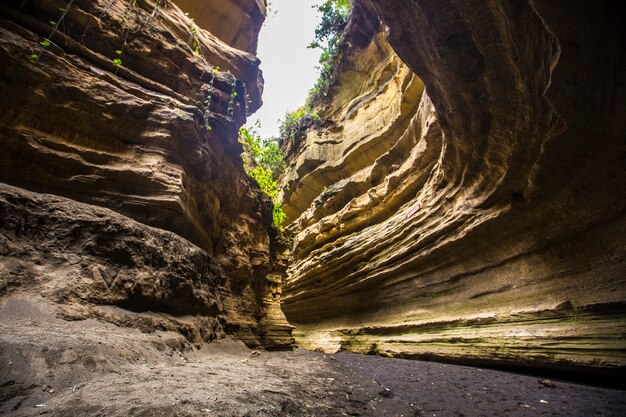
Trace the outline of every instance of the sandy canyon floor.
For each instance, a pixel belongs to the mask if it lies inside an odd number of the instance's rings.
[[[419,416],[545,416],[616,417],[626,415],[626,392],[553,380],[554,387],[544,386],[540,377],[462,366],[359,355],[343,352],[332,355],[306,351],[278,352],[253,351],[234,341],[227,340],[197,349],[176,333],[156,331],[147,332],[94,320],[67,321],[58,317],[55,308],[31,297],[12,296],[2,299],[0,308],[0,414],[15,416],[45,415],[54,416]]]

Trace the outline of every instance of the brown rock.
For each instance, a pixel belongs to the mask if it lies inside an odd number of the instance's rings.
[[[212,1],[190,0],[176,0],[176,4],[194,18],[199,25],[209,31],[223,41],[233,47],[251,53],[256,53],[258,35],[266,15],[267,4],[266,0],[232,0]]]
[[[84,302],[110,303],[140,310],[157,306],[162,309],[223,314],[223,325],[253,346],[261,342],[257,324],[262,316],[272,317],[269,323],[289,335],[291,329],[279,314],[265,315],[279,299],[266,276],[275,273],[271,205],[243,171],[236,131],[249,114],[261,105],[262,79],[257,58],[252,54],[264,12],[264,3],[240,0],[204,2],[202,6],[229,16],[226,20],[203,15],[199,2],[128,2],[114,1],[73,2],[62,12],[56,2],[46,1],[0,4],[0,54],[3,64],[0,68],[0,143],[0,181],[23,189],[54,194],[94,206],[105,207],[145,225],[161,229],[162,241],[143,247],[132,234],[138,226],[124,227],[118,224],[92,226],[93,237],[81,229],[86,224],[54,217],[56,224],[83,236],[90,247],[75,246],[74,264],[85,264],[84,276],[67,290]],[[211,258],[189,268],[216,268],[223,305],[214,308],[217,287],[197,294],[193,282],[202,276],[177,276],[182,270],[163,272],[150,259],[160,263],[174,244],[207,252],[202,255],[190,249],[195,261]],[[18,253],[0,261],[0,268],[13,269],[15,260],[30,261],[19,248],[31,248],[39,237],[32,233],[24,240],[11,240]],[[198,14],[194,21],[179,8],[179,4]],[[19,197],[23,203],[33,198],[46,204],[46,196]],[[47,237],[50,253],[56,252],[53,237]],[[44,269],[50,266],[44,255],[38,261]],[[86,249],[95,259],[80,259]],[[47,216],[37,211],[36,217],[45,223]],[[40,257],[40,250],[33,251],[30,260]],[[35,227],[27,217],[23,227]],[[229,33],[240,24],[241,33]],[[272,344],[271,338],[264,337],[264,343]]]
[[[22,251],[2,260],[5,269],[0,279],[0,287],[7,291],[18,288],[58,303],[71,305],[78,302],[87,302],[93,305],[111,305],[138,312],[162,312],[173,316],[197,315],[197,328],[188,334],[189,338],[207,341],[223,337],[221,316],[225,314],[222,299],[233,296],[224,290],[226,277],[216,261],[199,248],[172,233],[144,225],[109,210],[50,195],[33,193],[0,184],[0,231],[10,241],[22,241]],[[76,319],[98,316],[97,309],[83,310]],[[104,278],[104,270],[115,271],[116,280],[109,285]],[[102,316],[106,321],[116,322],[125,321],[117,312],[110,317]],[[38,265],[32,262],[32,252],[41,252],[43,260]],[[158,326],[147,326],[145,321],[139,328],[153,329]],[[68,314],[72,315],[79,311],[70,307]],[[163,247],[165,239],[170,243]]]
[[[556,388],[556,384],[550,380],[548,379],[542,379],[544,380],[539,380],[539,383],[544,386],[550,388]]]

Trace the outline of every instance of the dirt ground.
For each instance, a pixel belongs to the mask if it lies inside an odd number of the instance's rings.
[[[95,320],[67,321],[57,318],[55,308],[31,298],[13,296],[0,300],[0,414],[15,416],[49,415],[53,416],[346,416],[543,416],[617,417],[626,415],[626,392],[553,380],[554,388],[539,383],[542,378],[471,367],[357,355],[343,352],[333,355],[299,350],[292,352],[261,352],[249,350],[237,341],[227,340],[197,349],[174,332],[143,333],[136,329],[121,327]]]

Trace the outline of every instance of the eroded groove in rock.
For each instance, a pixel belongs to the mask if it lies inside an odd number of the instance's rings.
[[[284,270],[272,227],[271,204],[242,169],[237,131],[249,113],[260,107],[263,82],[255,52],[256,38],[265,13],[265,2],[236,0],[208,2],[159,0],[70,2],[66,5],[48,0],[0,4],[0,52],[3,64],[0,68],[0,141],[0,181],[35,192],[51,193],[94,206],[106,207],[137,222],[170,232],[190,241],[179,245],[199,248],[209,254],[206,263],[220,270],[222,306],[218,310],[197,300],[195,310],[220,314],[227,331],[237,334],[251,344],[265,343],[268,347],[290,345],[290,329],[280,311],[280,277]],[[153,293],[128,299],[125,307],[138,310],[157,308]],[[187,16],[185,12],[204,13],[206,8],[219,11],[229,18],[223,21],[205,15]],[[186,314],[189,306],[181,293],[181,311],[169,306],[169,313]],[[108,273],[81,269],[75,274],[101,275],[104,281],[109,280]],[[12,252],[1,257],[3,263],[17,262]],[[232,24],[243,30],[241,34],[230,33]],[[45,217],[41,214],[27,218],[26,223]],[[91,296],[86,292],[78,298],[87,302]],[[94,240],[102,232],[94,229]],[[192,279],[183,274],[179,280]]]
[[[346,35],[348,41],[329,100],[316,103],[324,124],[288,146],[290,168],[284,181],[283,196],[293,238],[293,257],[282,305],[301,346],[334,350],[343,347],[356,351],[411,357],[590,370],[602,368],[618,372],[626,366],[624,339],[626,335],[626,163],[624,101],[623,13],[617,5],[576,2],[566,9],[549,2],[407,1],[356,1]]]

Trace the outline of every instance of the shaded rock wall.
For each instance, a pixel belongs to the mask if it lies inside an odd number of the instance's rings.
[[[276,284],[278,252],[274,249],[270,202],[243,172],[236,132],[248,114],[261,106],[262,79],[257,58],[251,53],[264,13],[256,1],[203,2],[204,7],[215,3],[230,16],[249,21],[247,41],[238,41],[225,34],[233,21],[218,22],[200,14],[195,24],[172,0],[65,2],[49,1],[3,3],[0,7],[0,52],[3,63],[0,70],[0,144],[0,181],[29,190],[54,194],[91,205],[105,207],[143,224],[174,233],[209,254],[206,262],[219,269],[226,291],[221,291],[224,327],[255,345],[266,332],[258,322],[267,323],[272,334],[283,328],[282,336],[266,343],[289,344],[289,327],[276,309],[280,291]],[[200,13],[199,2],[183,1],[182,6]],[[253,18],[243,12],[243,7],[257,11]],[[210,20],[208,31],[197,25]],[[0,259],[9,262],[12,252]],[[51,45],[41,46],[47,37]],[[31,223],[38,216],[27,216]],[[94,239],[101,233],[94,229]]]
[[[23,291],[37,294],[60,305],[61,316],[73,320],[95,317],[118,324],[134,326],[146,331],[163,330],[179,331],[194,343],[208,342],[224,336],[224,327],[228,325],[223,316],[226,312],[222,300],[230,296],[225,275],[216,263],[201,249],[173,233],[144,225],[110,210],[47,194],[39,194],[0,184],[0,254],[3,258],[0,264],[0,286],[3,295]],[[105,306],[119,307],[128,312],[119,314],[120,310],[106,310]],[[149,315],[138,315],[130,313],[150,311]]]
[[[177,0],[176,4],[196,20],[201,27],[207,30],[232,47],[248,52],[256,53],[259,32],[265,18],[267,6],[267,0],[241,0],[219,1]]]
[[[341,346],[355,351],[480,363],[555,367],[579,370],[617,369],[626,366],[626,145],[623,11],[617,5],[576,2],[564,9],[554,2],[448,1],[357,1],[347,32],[348,42],[329,101],[317,103],[325,124],[288,146],[290,166],[282,194],[293,235],[293,257],[282,306],[301,346],[334,350]]]

